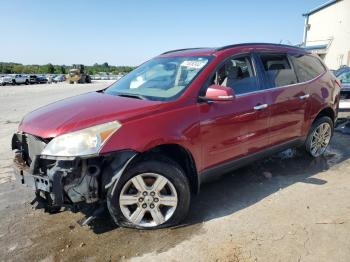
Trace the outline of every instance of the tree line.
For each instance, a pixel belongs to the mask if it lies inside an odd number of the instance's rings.
[[[59,65],[54,65],[50,63],[43,65],[25,65],[18,63],[0,62],[0,73],[3,74],[23,73],[24,74],[67,74],[72,67],[73,66]],[[111,66],[106,62],[102,64],[95,63],[95,64],[91,66],[85,66],[86,72],[91,75],[99,74],[101,72],[105,72],[111,74],[128,73],[136,67],[126,66]]]

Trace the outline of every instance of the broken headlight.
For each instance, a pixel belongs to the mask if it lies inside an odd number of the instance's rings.
[[[94,126],[88,128],[58,136],[49,142],[47,146],[44,149],[41,154],[47,156],[53,156],[57,157],[60,156],[64,157],[83,156],[93,155],[98,153],[104,143],[108,140],[111,135],[121,127],[121,125],[118,121],[114,121],[103,124]]]

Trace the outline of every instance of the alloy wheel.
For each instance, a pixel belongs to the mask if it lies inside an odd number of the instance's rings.
[[[178,202],[177,192],[173,184],[165,177],[159,174],[151,173],[145,173],[134,176],[126,182],[121,191],[119,198],[119,202],[120,208],[123,214],[129,221],[135,225],[145,227],[154,227],[162,224],[170,219],[175,212]]]
[[[325,151],[330,142],[332,133],[332,129],[329,123],[322,123],[314,130],[311,141],[311,146],[310,150],[311,154],[315,157],[322,155]]]

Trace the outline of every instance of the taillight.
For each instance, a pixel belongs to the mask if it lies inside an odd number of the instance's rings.
[[[341,87],[341,81],[338,79],[335,80],[335,81],[338,86]]]

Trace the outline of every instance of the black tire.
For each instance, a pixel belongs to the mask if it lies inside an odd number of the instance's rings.
[[[74,82],[73,81],[69,81],[69,84],[74,84]]]
[[[17,84],[15,80],[12,80],[12,85],[16,85]]]
[[[190,205],[191,194],[188,180],[180,166],[168,159],[165,158],[161,160],[150,160],[137,163],[126,171],[119,180],[117,185],[112,185],[107,192],[107,203],[109,211],[113,219],[118,226],[125,227],[143,229],[152,229],[170,227],[178,224],[187,216]],[[145,227],[133,224],[123,214],[120,208],[119,201],[119,197],[122,189],[126,182],[135,176],[143,173],[154,173],[162,175],[170,181],[174,186],[177,193],[178,201],[176,209],[171,218],[158,226],[150,227]],[[113,188],[116,187],[113,195]]]
[[[318,156],[314,156],[311,151],[311,147],[312,137],[314,132],[320,125],[324,123],[328,123],[331,127],[331,137],[333,136],[334,130],[334,124],[331,118],[326,116],[323,116],[315,120],[310,129],[306,140],[305,143],[305,148],[309,155],[313,157],[317,157]],[[321,155],[322,155],[325,153],[323,152]],[[329,145],[328,143],[327,147]]]
[[[27,79],[25,82],[25,85],[28,85],[29,83],[29,81]]]

